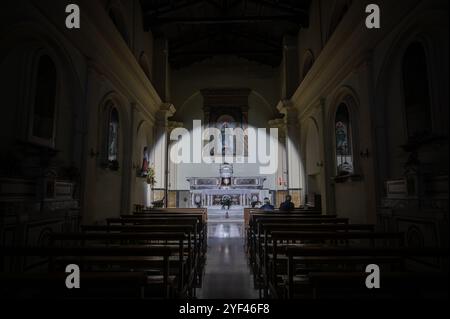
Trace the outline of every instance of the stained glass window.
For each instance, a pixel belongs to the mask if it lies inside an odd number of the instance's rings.
[[[337,171],[338,175],[344,175],[353,173],[353,161],[352,150],[351,131],[350,118],[347,106],[345,104],[341,104],[338,108],[336,113],[335,120],[335,133],[336,157]]]
[[[119,116],[118,112],[116,108],[112,108],[110,113],[108,129],[108,161],[111,162],[117,162],[118,160],[119,138]]]

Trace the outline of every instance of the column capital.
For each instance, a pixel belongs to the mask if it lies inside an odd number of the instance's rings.
[[[284,118],[283,119],[287,126],[294,126],[298,125],[299,121],[298,120],[298,112],[294,105],[294,103],[290,100],[281,100],[277,106],[278,111],[282,114],[284,114]]]
[[[164,112],[166,116],[169,117],[173,116],[173,115],[176,111],[176,109],[172,103],[163,103],[160,105],[159,112]]]
[[[277,108],[280,113],[286,115],[284,116],[292,115],[293,112],[296,112],[296,110],[292,101],[288,99],[283,99],[277,104]]]
[[[284,119],[282,118],[278,118],[276,119],[275,119],[268,121],[269,128],[277,128],[278,130],[278,137],[281,138],[281,139],[286,137],[286,123]]]
[[[182,122],[172,121],[168,121],[168,130],[171,131],[176,128],[182,128],[184,127],[184,123]]]
[[[176,110],[173,104],[169,103],[162,103],[160,106],[159,110],[157,112],[156,116],[157,120],[162,121],[167,121],[167,119],[175,114]]]
[[[278,119],[269,120],[268,123],[269,127],[272,128],[277,128],[281,129],[285,128],[285,123],[283,119],[281,118],[276,118]]]

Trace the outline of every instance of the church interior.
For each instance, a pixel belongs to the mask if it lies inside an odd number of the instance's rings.
[[[2,101],[0,124],[0,299],[247,299],[282,300],[448,298],[449,216],[448,169],[449,3],[445,0],[376,0],[379,27],[368,27],[370,0],[19,0],[0,3],[0,86]]]

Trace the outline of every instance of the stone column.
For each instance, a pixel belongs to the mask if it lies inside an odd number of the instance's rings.
[[[167,39],[163,38],[156,38],[154,42],[154,68],[152,76],[152,82],[162,101],[167,101],[170,99],[169,94],[169,73],[168,50],[168,43]]]
[[[369,223],[377,223],[377,204],[380,203],[382,195],[384,191],[384,181],[386,177],[386,157],[382,158],[377,150],[377,129],[375,120],[378,113],[374,105],[374,85],[373,81],[374,77],[373,72],[373,51],[367,51],[357,71],[360,85],[360,106],[365,105],[368,107],[359,107],[360,115],[359,119],[355,119],[352,121],[361,121],[361,124],[357,123],[351,123],[358,129],[359,143],[354,143],[354,161],[360,164],[356,167],[361,171],[359,173],[364,177],[363,181],[366,195],[366,221]]]
[[[168,159],[168,189],[171,190],[177,190],[181,187],[178,184],[177,168],[178,166],[171,161],[169,157]],[[181,128],[185,126],[182,122],[168,121],[168,128],[167,132],[168,136],[168,154],[170,154],[170,151],[171,147],[174,143],[174,141],[170,141],[170,134],[174,128]]]
[[[287,188],[291,192],[298,194],[303,198],[304,180],[304,165],[302,157],[301,159],[300,146],[300,124],[298,118],[298,113],[291,101],[287,100],[282,100],[277,107],[280,113],[284,114],[284,123],[286,127],[286,148],[288,179],[288,184]]]
[[[136,182],[136,173],[135,168],[133,164],[137,137],[136,133],[138,124],[139,111],[135,103],[131,103],[131,110],[129,128],[128,132],[124,135],[124,140],[128,140],[124,146],[124,167],[122,181],[122,211],[132,211],[134,202],[134,198]]]
[[[281,66],[281,70],[282,90],[281,95],[282,99],[290,99],[297,89],[299,85],[299,62],[297,46],[297,38],[290,36],[285,36],[283,39],[283,58]]]
[[[321,128],[319,131],[319,137],[322,141],[322,145],[320,158],[324,161],[322,169],[321,180],[322,188],[321,186],[322,198],[322,212],[330,214],[335,212],[335,199],[334,197],[335,193],[334,182],[331,181],[334,176],[335,167],[334,166],[335,161],[334,156],[335,152],[333,147],[334,143],[333,139],[334,133],[334,126],[327,129],[328,123],[328,119],[326,118],[327,100],[326,98],[320,98],[320,110]]]
[[[287,174],[286,139],[286,125],[284,119],[275,119],[268,122],[270,128],[278,128],[278,148],[279,146],[278,155],[278,167],[277,172],[274,177],[275,177],[275,181],[274,190],[276,191],[283,190],[287,190],[287,181],[288,177]],[[280,181],[282,181],[281,186]]]
[[[92,60],[88,60],[86,83],[86,99],[84,123],[83,131],[84,137],[83,141],[84,145],[83,164],[81,168],[81,189],[80,198],[82,206],[81,208],[83,212],[94,212],[91,214],[86,214],[83,218],[83,222],[88,223],[93,223],[96,219],[96,190],[96,178],[102,146],[97,136],[88,132],[98,132],[98,125],[101,120],[98,116],[98,111],[94,112],[93,109],[98,110],[98,102],[101,98],[99,93],[106,80]]]
[[[167,141],[168,119],[170,117],[175,113],[175,109],[173,105],[169,103],[163,103],[160,108],[156,115],[154,133],[154,142],[153,155],[155,171],[155,175],[156,183],[154,188],[159,189],[164,189],[166,197],[165,199],[167,204],[167,187],[168,183],[167,180],[168,174],[167,158],[168,160],[167,147]]]

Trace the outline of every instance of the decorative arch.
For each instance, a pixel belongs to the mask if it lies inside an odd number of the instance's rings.
[[[44,227],[40,232],[37,241],[37,246],[40,247],[47,247],[52,244],[51,237],[54,232],[52,228],[50,227]]]
[[[439,103],[436,103],[436,88],[439,86],[433,82],[435,77],[436,71],[440,67],[432,61],[439,61],[446,57],[439,53],[439,36],[435,31],[440,25],[445,24],[444,19],[449,19],[442,16],[442,13],[430,11],[425,14],[421,15],[420,20],[410,24],[393,40],[391,45],[384,58],[380,73],[378,75],[376,83],[376,101],[377,107],[382,109],[384,115],[386,112],[387,98],[387,94],[378,94],[384,92],[391,86],[393,79],[397,76],[397,82],[403,84],[403,79],[401,79],[401,69],[403,58],[411,44],[416,43],[422,46],[426,58],[428,75],[428,86],[430,90],[431,123],[436,122],[434,114],[438,113],[443,110],[437,110]],[[406,115],[403,113],[403,121],[405,129],[405,139],[406,137]],[[434,21],[434,26],[430,25],[430,21]],[[396,70],[399,70],[397,75]]]
[[[402,60],[402,72],[403,92],[404,108],[407,133],[407,137],[414,137],[415,135],[430,134],[432,130],[430,90],[428,63],[425,48],[422,43],[418,41],[413,41],[405,50]]]
[[[128,104],[115,92],[107,93],[100,103],[99,113],[99,130],[98,137],[99,135],[100,163],[99,163],[101,167],[113,171],[118,171],[125,158],[125,136],[128,129],[128,118],[125,106]]]
[[[109,110],[108,119],[107,145],[107,159],[110,164],[116,162],[118,166],[119,152],[119,136],[120,120],[118,111],[116,106],[112,105]]]
[[[334,166],[336,177],[343,176],[350,176],[357,175],[360,170],[357,154],[359,149],[358,135],[359,129],[358,120],[359,122],[359,100],[355,91],[351,87],[345,86],[338,91],[332,103],[328,118],[328,134],[331,138],[331,143],[333,154]]]
[[[313,53],[311,50],[307,50],[304,54],[303,56],[302,63],[302,69],[301,73],[302,77],[302,80],[306,77],[313,65],[315,61]]]
[[[151,80],[151,68],[148,57],[147,56],[145,53],[146,52],[142,52],[139,58],[139,63],[142,69],[146,75],[149,80]]]
[[[423,234],[419,227],[415,225],[411,225],[408,229],[406,235],[406,243],[408,247],[420,248],[424,247],[425,243],[425,239]]]
[[[57,117],[59,106],[59,98],[61,82],[61,76],[56,64],[56,58],[48,49],[40,49],[34,55],[33,60],[30,103],[28,133],[28,138],[31,142],[45,146],[55,148]]]
[[[59,139],[59,133],[70,125],[77,126],[84,120],[82,112],[83,85],[80,79],[80,70],[76,67],[72,54],[55,31],[43,25],[32,22],[22,22],[4,29],[0,34],[1,39],[0,46],[0,63],[10,63],[15,64],[19,80],[20,93],[16,100],[17,108],[23,115],[17,125],[16,133],[20,138],[42,146],[53,148],[81,147],[81,136],[75,135],[69,135],[70,141]],[[37,91],[42,91],[37,80],[40,59],[45,56],[49,58],[50,64],[56,73],[56,80],[54,101],[55,105],[53,118],[54,122],[52,138],[41,138],[33,136],[34,108]],[[53,116],[44,116],[42,120],[51,121]],[[81,158],[73,158],[74,163],[78,163]],[[59,105],[64,102],[66,107],[60,109]],[[67,149],[69,153],[73,149]]]
[[[399,102],[391,102],[389,93],[392,89],[403,93],[403,83],[401,71],[402,59],[409,45],[415,42],[421,43],[424,49],[427,60],[427,64],[430,93],[431,119],[434,133],[441,134],[448,134],[448,128],[443,119],[448,117],[448,108],[444,107],[440,97],[442,89],[436,79],[443,78],[440,74],[442,67],[439,63],[449,57],[440,44],[443,39],[441,34],[438,30],[447,25],[448,16],[439,11],[430,10],[421,14],[419,18],[407,22],[392,41],[390,46],[385,55],[379,72],[376,77],[374,96],[374,106],[377,110],[375,119],[375,127],[377,127],[377,149],[378,157],[377,164],[379,173],[379,189],[381,190],[383,180],[392,176],[391,165],[388,158],[390,141],[389,137],[393,135],[398,136],[402,140],[396,141],[399,145],[406,142],[408,137],[406,115],[403,107],[404,103],[403,97]],[[386,124],[389,113],[393,108],[400,107],[398,111],[400,120],[395,133]]]

